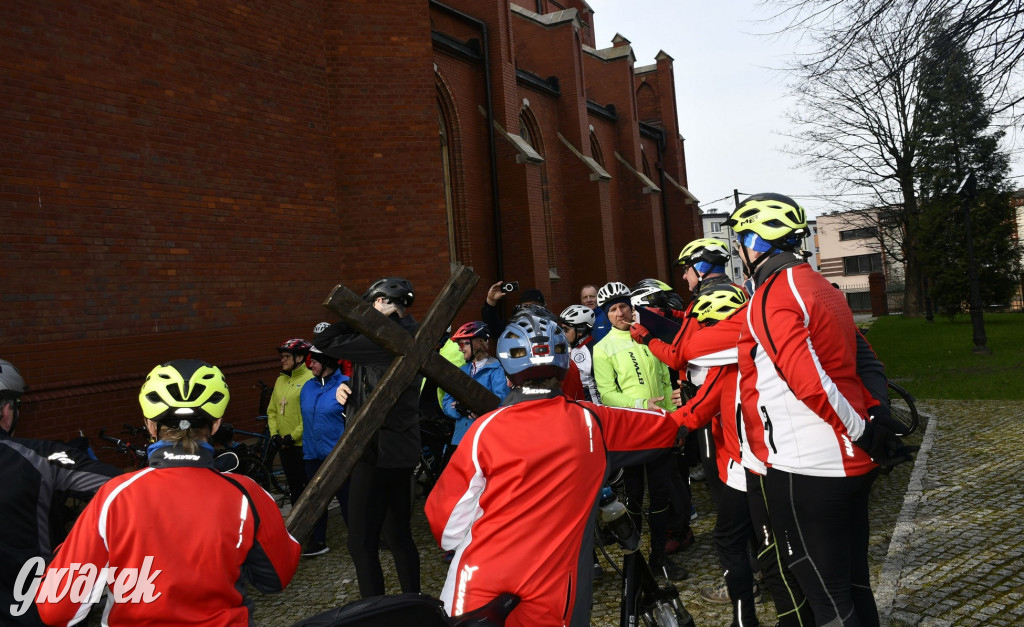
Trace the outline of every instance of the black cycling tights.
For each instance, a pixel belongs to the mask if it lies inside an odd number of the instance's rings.
[[[850,477],[819,477],[794,474],[770,468],[763,481],[772,526],[780,551],[811,605],[817,625],[867,627],[879,626],[879,617],[871,588],[868,561],[869,526],[868,505],[870,488],[878,473],[877,469],[865,475]]]
[[[385,583],[378,553],[381,533],[393,555],[402,593],[420,593],[420,566],[418,552],[413,540],[410,527],[412,494],[411,469],[378,468],[362,461],[356,463],[351,474],[349,490],[349,524],[348,547],[355,566],[361,598],[385,594]]]

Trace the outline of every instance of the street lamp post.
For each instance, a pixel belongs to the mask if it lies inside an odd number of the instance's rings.
[[[970,206],[976,195],[976,177],[971,170],[960,184],[957,191],[962,201],[962,208],[964,215],[968,257],[968,275],[970,287],[970,314],[973,328],[974,354],[990,354],[991,350],[986,345],[987,339],[984,327],[982,304],[978,274],[973,245],[973,237],[970,216]]]

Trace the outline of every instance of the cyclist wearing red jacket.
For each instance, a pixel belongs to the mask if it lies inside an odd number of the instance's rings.
[[[112,479],[97,492],[56,554],[35,597],[41,618],[49,625],[69,625],[81,620],[106,586],[108,596],[103,619],[105,625],[183,625],[234,626],[253,625],[252,604],[245,596],[246,580],[262,592],[279,592],[289,583],[300,559],[300,545],[289,535],[275,501],[247,476],[219,472],[213,468],[213,450],[206,440],[218,428],[230,396],[224,377],[219,368],[198,360],[175,360],[153,368],[138,396],[150,433],[159,440],[149,448],[149,468]]]
[[[880,420],[870,418],[868,408],[876,404],[857,375],[857,337],[852,315],[840,292],[809,266],[797,249],[809,231],[803,209],[789,197],[777,194],[758,194],[743,201],[726,222],[738,235],[740,256],[754,287],[738,347],[743,420],[752,451],[767,468],[763,483],[771,526],[788,565],[809,600],[817,624],[878,624],[878,615],[870,585],[867,556],[869,530],[868,495],[879,465],[894,465],[911,458],[899,440]]]
[[[573,403],[563,395],[558,384],[570,364],[570,347],[557,322],[524,310],[499,335],[496,353],[514,385],[502,407],[475,420],[427,500],[426,513],[432,532],[442,548],[456,551],[441,596],[450,615],[459,615],[482,606],[504,591],[517,594],[522,600],[506,621],[508,626],[589,625],[593,572],[592,553],[599,491],[605,481],[610,465],[638,464],[675,444],[679,425],[661,409],[639,410],[613,408],[585,402]]]
[[[712,238],[700,238],[690,242],[681,249],[676,265],[684,266],[684,277],[695,299],[701,295],[724,285],[733,285],[725,272],[725,265],[729,258],[726,242]],[[650,333],[642,324],[634,324],[631,329],[631,334],[635,342],[647,344],[653,355],[674,370],[684,371],[688,360],[684,358],[683,354],[693,336],[702,326],[691,316],[693,301],[685,311],[670,307],[661,308],[663,312],[680,320],[681,328],[671,344],[654,337]]]
[[[755,587],[747,546],[753,536],[753,527],[747,499],[745,473],[741,461],[736,405],[736,388],[738,368],[734,352],[733,362],[709,367],[688,366],[688,379],[699,386],[695,395],[681,408],[673,413],[687,430],[693,431],[710,424],[717,457],[717,471],[721,483],[709,482],[709,487],[715,486],[714,499],[718,512],[714,532],[714,544],[724,572],[726,595],[717,587],[703,588],[700,593],[704,598],[717,602],[719,598],[733,605],[733,625],[759,625],[754,601]],[[694,301],[691,315],[702,325],[695,338],[717,335],[722,345],[735,344],[739,328],[728,320],[740,320],[746,305],[746,295],[740,287],[726,284],[705,291]]]

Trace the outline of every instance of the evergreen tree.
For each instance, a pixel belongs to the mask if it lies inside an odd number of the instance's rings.
[[[1012,239],[1014,228],[1014,211],[1010,206],[1011,189],[1008,185],[1009,157],[999,148],[1004,132],[992,128],[992,112],[986,101],[973,55],[944,28],[940,26],[932,30],[919,68],[917,125],[921,132],[918,154],[917,172],[921,214],[920,235],[922,260],[929,283],[929,293],[939,309],[951,314],[966,309],[970,299],[967,245],[962,200],[955,191],[969,171],[973,171],[977,181],[977,194],[970,203],[970,217],[982,299],[985,305],[1007,304],[1018,285],[1021,270],[1020,251]]]

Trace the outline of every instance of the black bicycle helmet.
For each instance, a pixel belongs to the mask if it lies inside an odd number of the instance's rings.
[[[407,308],[412,306],[414,301],[414,291],[412,285],[408,280],[398,277],[384,277],[374,282],[363,296],[364,301],[371,303],[379,297],[384,297]]]

